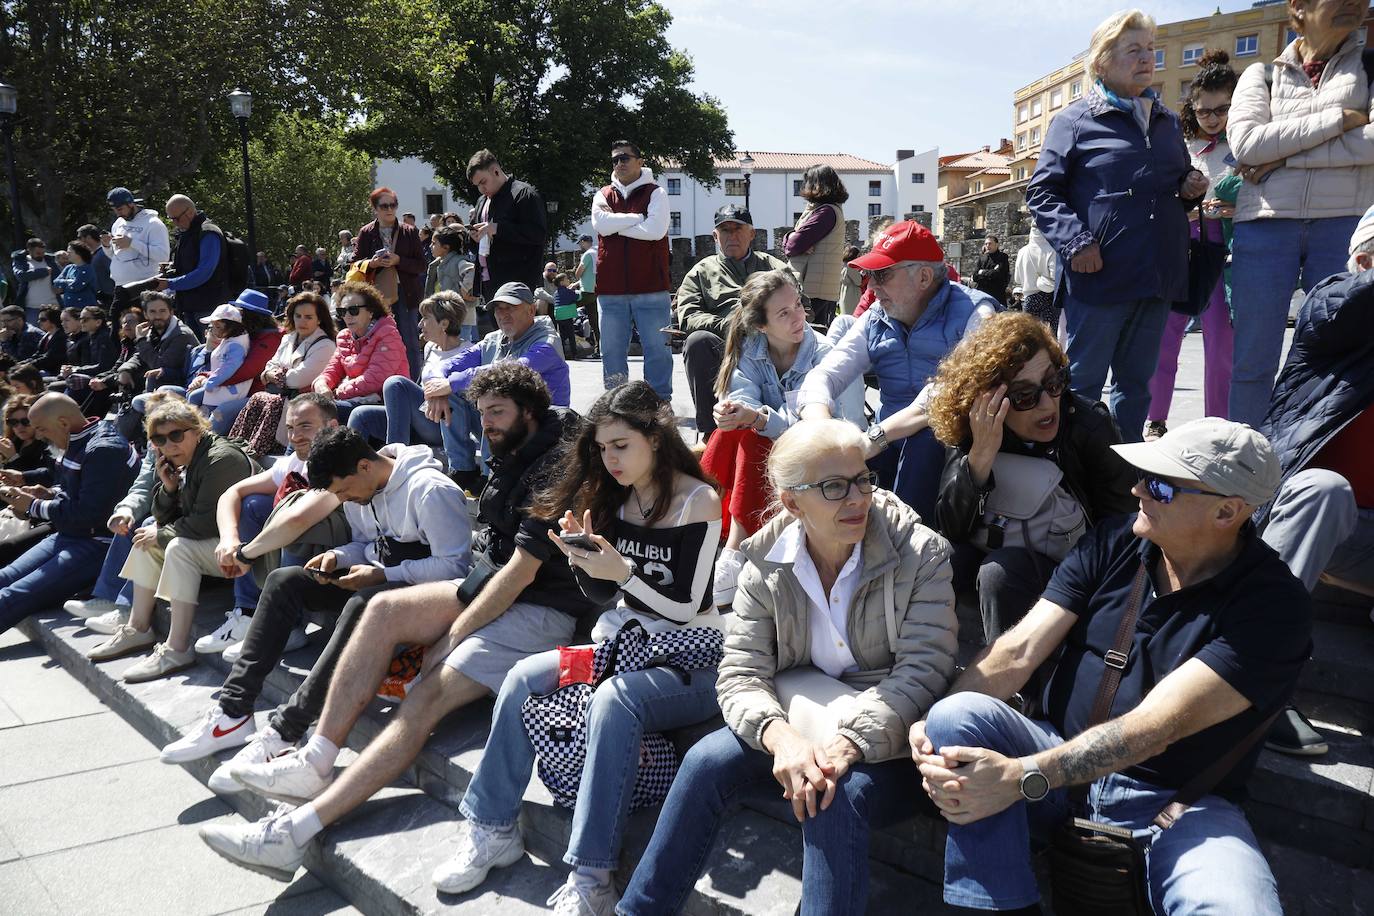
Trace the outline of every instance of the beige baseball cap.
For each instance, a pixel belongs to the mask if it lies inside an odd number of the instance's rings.
[[[1281,469],[1277,455],[1266,438],[1248,425],[1212,417],[1191,421],[1168,431],[1165,435],[1154,441],[1111,446],[1128,463],[1148,473],[1196,482],[1219,494],[1243,498],[1249,505],[1262,506],[1273,498],[1281,479]]]

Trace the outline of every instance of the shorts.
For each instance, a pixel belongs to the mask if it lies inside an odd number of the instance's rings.
[[[494,694],[498,693],[510,669],[526,657],[569,644],[574,634],[575,620],[572,616],[542,605],[517,601],[498,617],[466,638],[450,654],[444,663],[470,679],[484,685]]]

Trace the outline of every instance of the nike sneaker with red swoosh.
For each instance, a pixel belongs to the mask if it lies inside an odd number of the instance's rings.
[[[170,764],[183,764],[209,756],[221,750],[238,747],[249,742],[257,731],[253,715],[235,718],[226,716],[220,706],[216,705],[208,710],[203,717],[194,724],[186,735],[163,748],[160,755],[160,761]]]

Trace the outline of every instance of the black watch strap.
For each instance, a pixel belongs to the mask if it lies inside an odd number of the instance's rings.
[[[240,564],[247,566],[253,566],[253,560],[244,554],[244,545],[240,544],[235,552],[234,557]]]

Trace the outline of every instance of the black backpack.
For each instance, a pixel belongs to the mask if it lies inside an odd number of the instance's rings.
[[[225,247],[227,270],[225,274],[225,294],[228,299],[237,298],[242,291],[253,286],[253,281],[251,269],[252,259],[248,244],[243,240],[226,231],[222,231]]]

